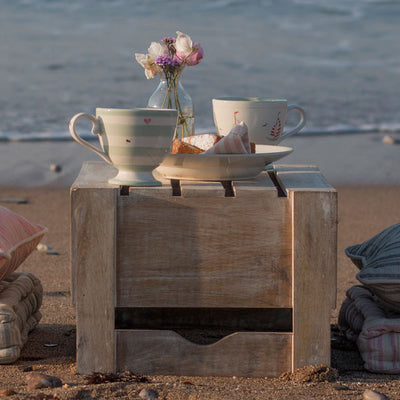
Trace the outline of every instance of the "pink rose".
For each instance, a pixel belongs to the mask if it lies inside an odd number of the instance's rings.
[[[199,63],[203,57],[204,53],[203,49],[199,44],[195,44],[193,47],[193,49],[189,56],[186,57],[185,62],[188,66],[193,66],[199,64]]]
[[[186,65],[192,66],[197,65],[203,57],[204,52],[199,43],[193,44],[190,36],[186,35],[181,32],[177,31],[178,36],[177,37],[175,44],[176,51],[175,58],[181,62],[185,62]]]

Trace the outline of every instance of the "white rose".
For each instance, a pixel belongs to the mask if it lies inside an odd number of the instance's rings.
[[[135,57],[137,62],[145,69],[145,74],[148,80],[153,78],[161,72],[160,67],[156,64],[154,63],[154,59],[148,54],[135,53]]]
[[[148,47],[148,52],[151,58],[154,60],[159,56],[166,54],[168,54],[168,47],[164,44],[162,44],[158,42],[152,42],[149,48]]]
[[[192,52],[193,48],[193,43],[190,37],[187,35],[181,32],[177,31],[177,36],[175,44],[176,52],[182,57],[187,56]]]

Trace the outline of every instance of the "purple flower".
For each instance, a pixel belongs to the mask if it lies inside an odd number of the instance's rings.
[[[172,67],[176,67],[180,65],[180,62],[177,60],[170,57],[169,55],[164,54],[159,56],[155,59],[155,63],[158,65],[166,67],[167,66]]]

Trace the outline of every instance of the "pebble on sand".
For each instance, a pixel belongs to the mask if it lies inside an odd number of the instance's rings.
[[[36,246],[36,250],[40,252],[46,252],[52,249],[51,247],[45,244],[41,243],[40,243]]]
[[[0,198],[0,202],[9,203],[24,204],[28,203],[28,201],[27,199],[19,198]]]
[[[27,374],[25,379],[26,379],[27,386],[29,390],[35,389],[46,388],[51,388],[60,387],[62,386],[62,382],[59,378],[37,372],[32,372],[28,374]]]
[[[382,138],[382,142],[385,144],[389,144],[393,145],[394,144],[398,144],[400,143],[400,139],[398,137],[397,139],[392,136],[388,135],[386,135]]]
[[[21,365],[23,366],[19,366],[18,369],[23,372],[31,372],[33,369],[32,365]]]
[[[363,400],[389,400],[389,398],[383,394],[369,389],[366,389],[363,394]]]
[[[152,389],[145,388],[140,391],[139,396],[142,399],[156,399],[158,398],[158,394],[156,391]]]
[[[53,248],[45,244],[41,243],[40,243],[36,246],[36,250],[40,252],[44,252],[49,255],[59,255],[59,252],[51,249]]]
[[[15,395],[17,393],[14,390],[10,389],[4,389],[0,390],[0,396],[3,397]]]
[[[50,170],[56,173],[60,173],[62,170],[62,166],[58,164],[53,164],[50,166]]]

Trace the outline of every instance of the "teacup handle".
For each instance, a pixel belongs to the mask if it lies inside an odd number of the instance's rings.
[[[299,111],[300,115],[300,120],[298,124],[291,130],[282,133],[280,138],[281,140],[298,132],[305,126],[306,120],[306,114],[304,110],[300,106],[296,105],[288,105],[287,110],[288,113],[291,110],[296,109]]]
[[[78,120],[84,118],[89,119],[92,123],[92,128],[91,130],[92,134],[97,135],[101,134],[99,122],[97,118],[92,115],[84,113],[75,114],[71,119],[69,123],[69,130],[71,135],[78,143],[91,150],[97,154],[104,159],[107,163],[112,164],[111,160],[107,154],[98,148],[92,145],[86,141],[78,135],[75,129],[75,125]]]

